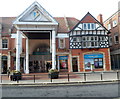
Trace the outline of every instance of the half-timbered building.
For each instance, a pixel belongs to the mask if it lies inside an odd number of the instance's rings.
[[[109,48],[109,39],[108,35],[109,31],[98,21],[88,12],[83,18],[72,30],[69,35],[69,43],[72,55],[72,65],[73,71],[80,71],[97,70],[110,70],[110,65]]]

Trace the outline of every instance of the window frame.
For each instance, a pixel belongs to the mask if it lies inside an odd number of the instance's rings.
[[[95,23],[83,23],[83,30],[95,30]]]
[[[115,44],[119,44],[119,34],[118,33],[114,35],[114,42]],[[116,41],[116,35],[118,37],[118,41]]]
[[[112,23],[113,27],[117,26],[117,21],[115,20],[114,19]]]
[[[99,47],[99,42],[98,41],[99,41],[98,36],[84,36],[82,37],[82,46],[83,48],[96,48],[96,47]],[[94,44],[94,46],[91,45]],[[97,39],[95,39],[97,37]],[[85,38],[84,40],[83,38]],[[93,40],[91,40],[93,38]],[[84,45],[86,45],[85,47]],[[86,44],[85,44],[86,43]],[[97,45],[97,46],[96,46]]]
[[[2,40],[2,49],[8,49],[8,43],[8,39],[5,38],[3,39]],[[3,42],[3,40],[6,40],[7,40],[7,42]],[[6,47],[5,48],[5,46],[6,46]]]
[[[64,49],[65,47],[65,38],[59,38],[59,47],[60,49]],[[63,40],[63,46],[60,45],[62,45],[60,41],[61,40]]]

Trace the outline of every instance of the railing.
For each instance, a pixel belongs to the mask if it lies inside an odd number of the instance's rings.
[[[29,83],[27,84],[32,83],[56,83],[71,82],[82,82],[97,81],[109,81],[120,80],[120,72],[116,71],[118,72],[96,72],[80,73],[61,73],[59,74],[59,78],[57,79],[53,79],[48,77],[48,74],[29,74],[27,75],[23,74],[22,76],[22,80],[19,80],[18,77],[19,76],[21,75],[18,75],[16,81],[11,81],[10,79],[10,75],[8,78],[8,75],[1,75],[1,83],[6,83],[4,84],[16,82],[19,83]]]

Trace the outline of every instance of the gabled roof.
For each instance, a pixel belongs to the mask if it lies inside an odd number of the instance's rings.
[[[79,21],[79,20],[73,17],[54,17],[58,23],[58,33],[66,33],[70,32]]]
[[[97,23],[103,27],[104,29],[105,27],[105,30],[109,32],[106,28],[107,27],[102,26],[104,25],[102,24],[93,16],[88,12],[78,23],[79,24],[75,24],[77,25],[70,31],[72,31],[81,23]]]
[[[13,25],[13,20],[17,17],[0,17],[0,23],[2,27],[2,32],[1,30],[2,34],[3,34],[7,35],[8,33],[8,35],[12,32],[16,31],[16,29]]]
[[[89,12],[81,19],[80,23],[97,23],[97,21]]]
[[[46,24],[58,25],[57,21],[41,6],[36,0],[35,2],[30,5],[24,12],[17,17],[13,23],[14,24],[35,24],[40,25],[43,24],[41,25]],[[36,19],[37,17],[37,21]]]

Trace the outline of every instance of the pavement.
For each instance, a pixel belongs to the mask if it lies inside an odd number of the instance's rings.
[[[59,78],[57,79],[51,79],[48,77],[48,73],[34,73],[26,74],[22,74],[22,80],[16,81],[11,81],[6,73],[6,75],[4,75],[2,74],[0,78],[1,78],[0,81],[0,85],[43,85],[41,86],[54,85],[58,84],[60,85],[69,84],[67,85],[72,84],[90,84],[105,83],[119,82],[120,80],[120,71],[111,71],[107,72],[73,72],[75,73],[71,72],[72,73],[64,72],[60,72],[59,74]]]

